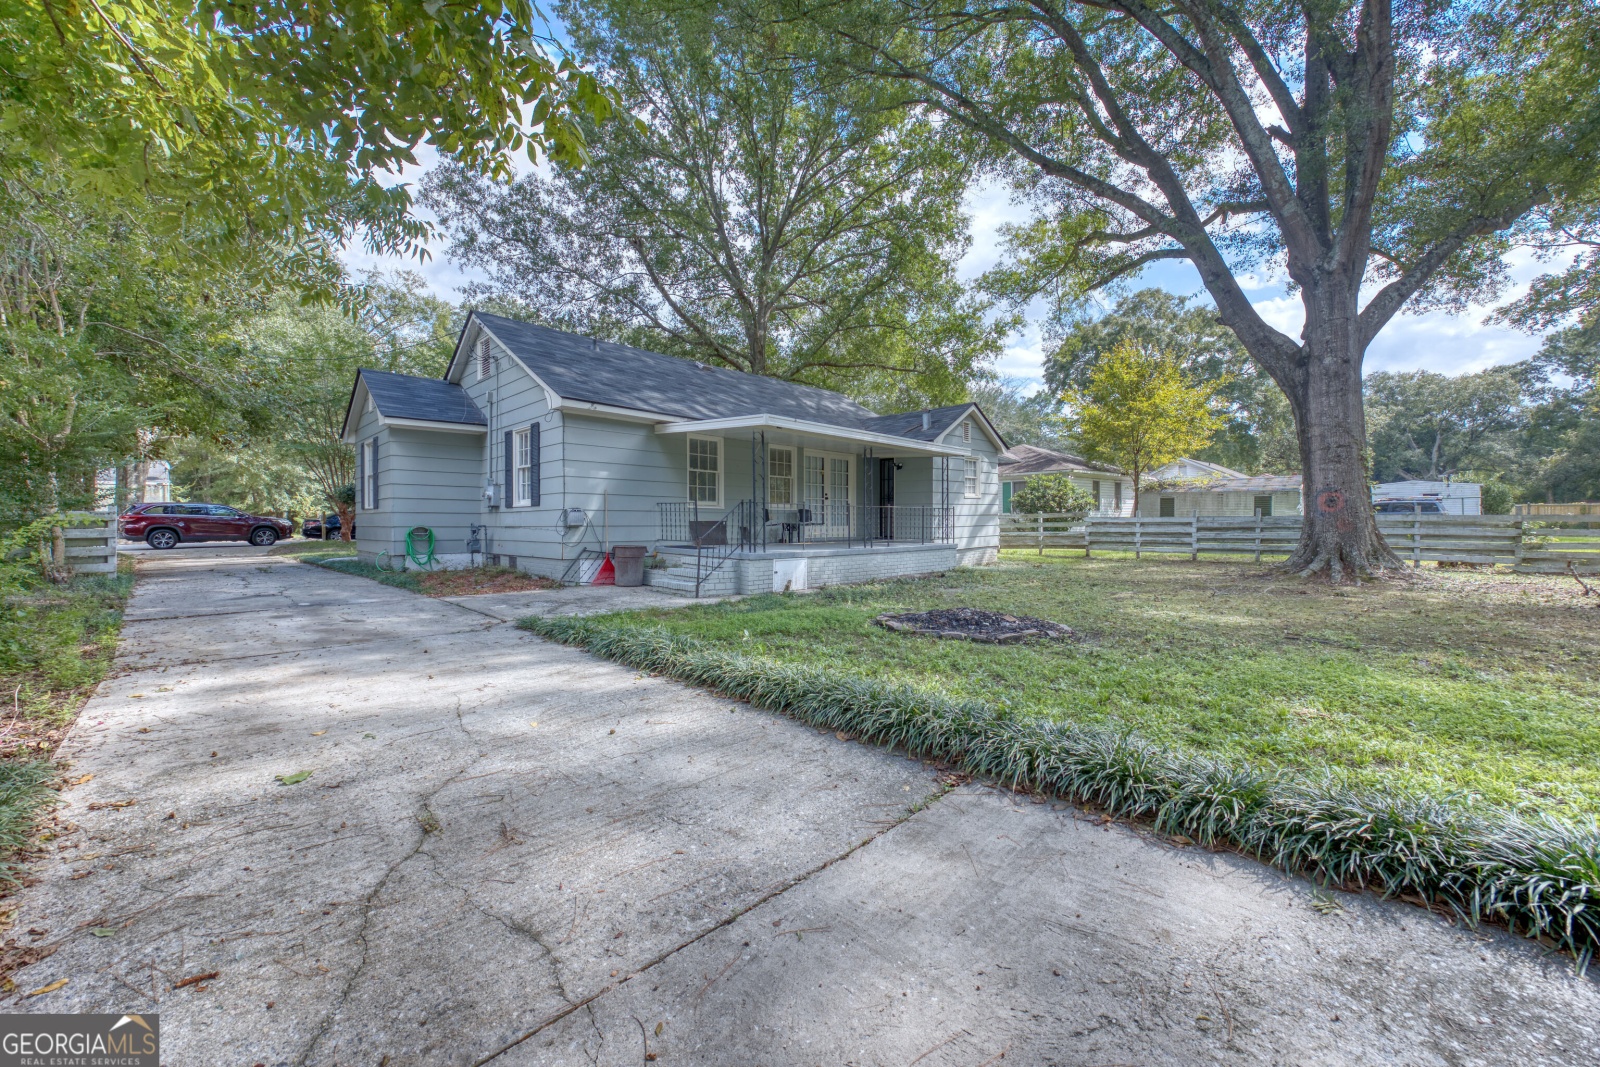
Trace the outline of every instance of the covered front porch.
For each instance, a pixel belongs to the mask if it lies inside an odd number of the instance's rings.
[[[667,573],[652,573],[651,582],[716,594],[793,590],[933,572],[957,565],[952,480],[960,477],[962,450],[932,442],[768,416],[660,425],[655,432],[685,438],[688,459],[686,495],[657,502],[657,553],[668,562]]]

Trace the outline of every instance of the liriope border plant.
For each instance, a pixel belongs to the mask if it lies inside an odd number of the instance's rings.
[[[1460,797],[1350,789],[1331,776],[1319,780],[1278,769],[1226,763],[1156,745],[1129,731],[1021,717],[976,701],[958,701],[936,693],[718,650],[662,629],[567,617],[523,619],[520,627],[633,667],[696,684],[802,720],[950,763],[970,774],[1095,805],[1117,816],[1149,821],[1159,832],[1186,836],[1204,845],[1233,847],[1279,867],[1350,888],[1365,888],[1447,909],[1468,923],[1493,922],[1572,954],[1581,973],[1600,947],[1600,826],[1522,815]]]

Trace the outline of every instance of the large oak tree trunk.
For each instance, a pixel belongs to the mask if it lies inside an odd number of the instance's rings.
[[[1306,577],[1325,573],[1331,581],[1354,580],[1402,565],[1379,533],[1371,500],[1362,383],[1362,347],[1359,341],[1354,287],[1326,284],[1303,290],[1307,313],[1303,359],[1294,380],[1284,387],[1295,416],[1302,466],[1303,523],[1299,545],[1285,567]]]

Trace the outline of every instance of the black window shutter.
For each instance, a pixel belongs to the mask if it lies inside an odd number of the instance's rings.
[[[503,506],[508,508],[514,506],[515,494],[513,483],[514,471],[514,431],[507,430],[504,435],[504,484],[503,491],[504,495]]]
[[[530,502],[531,506],[539,507],[541,490],[540,481],[540,424],[534,423],[529,427],[531,468],[530,475],[531,485]]]
[[[357,465],[355,485],[356,491],[356,504],[364,509],[366,505],[364,476],[365,472],[365,447],[358,445],[357,452]]]
[[[380,465],[378,461],[379,453],[379,439],[374,437],[372,443],[371,465],[372,497],[371,504],[374,509],[379,508],[379,477]]]

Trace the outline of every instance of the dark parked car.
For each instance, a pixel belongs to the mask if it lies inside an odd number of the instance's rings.
[[[246,540],[257,546],[268,546],[291,534],[292,525],[285,519],[250,515],[228,506],[202,503],[158,503],[135,505],[119,518],[121,536],[132,539],[144,539],[152,548],[169,549],[182,542],[229,540]]]
[[[1374,509],[1377,513],[1429,514],[1444,514],[1444,510],[1437,500],[1420,499],[1416,500],[1386,500],[1375,502]]]
[[[339,515],[332,512],[321,519],[308,518],[302,522],[302,537],[309,539],[335,540],[340,538],[342,526],[342,522]],[[352,536],[354,536],[354,527],[352,527]]]

